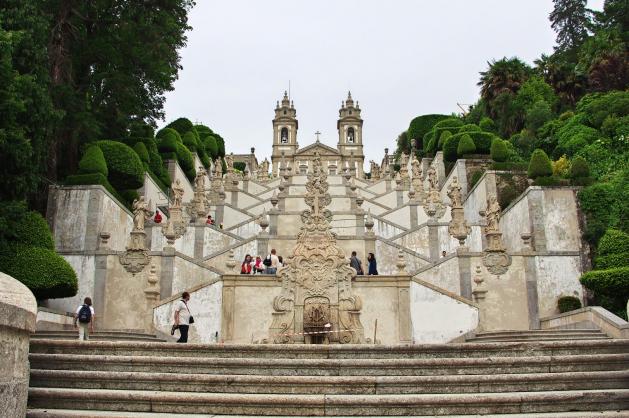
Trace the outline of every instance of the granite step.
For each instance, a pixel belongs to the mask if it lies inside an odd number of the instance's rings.
[[[472,337],[466,339],[466,341],[475,342],[513,342],[536,341],[578,340],[609,339],[611,338],[599,330],[585,329],[572,329],[568,330],[537,330],[515,331],[500,331],[479,333]]]
[[[31,369],[30,387],[132,390],[145,390],[216,393],[283,394],[357,394],[363,395],[380,394],[481,393],[578,390],[591,389],[621,389],[629,387],[629,370],[585,372],[473,375],[395,376],[290,376],[186,374],[141,372],[122,372]]]
[[[29,358],[33,369],[126,372],[147,372],[193,374],[221,374],[291,376],[297,375],[306,376],[414,376],[422,375],[546,373],[624,370],[629,368],[629,353],[627,354],[591,354],[543,356],[446,358],[405,358],[365,359],[361,358],[339,359],[306,359],[236,358],[149,356],[58,354],[31,354]]]
[[[26,418],[244,418],[244,415],[190,414],[161,413],[151,412],[126,412],[110,411],[78,410],[60,409],[56,410],[44,409],[31,409],[27,411]],[[568,412],[533,413],[519,414],[494,414],[482,415],[482,418],[629,418],[629,411],[615,411],[608,410],[604,411]],[[474,415],[449,415],[450,418],[481,418],[476,414]],[[274,415],[267,418],[287,418],[287,416],[280,416]],[[417,415],[407,415],[404,417],[409,418],[417,417]],[[390,416],[390,418],[403,418],[400,416]],[[339,416],[336,418],[350,418],[347,416]]]
[[[347,359],[460,358],[515,357],[538,355],[551,356],[589,353],[606,354],[616,354],[629,353],[629,339],[528,342],[486,342],[478,343],[472,342],[456,344],[374,345],[310,345],[296,344],[292,345],[212,344],[186,344],[147,342],[101,341],[91,341],[31,339],[29,352],[37,354],[73,354],[187,357],[282,359]]]
[[[560,391],[556,392],[520,392],[498,393],[373,395],[306,395],[296,394],[288,395],[228,394],[156,391],[143,391],[96,389],[32,388],[28,390],[30,408],[71,409],[79,405],[82,409],[138,412],[216,414],[277,415],[297,416],[302,415],[332,416],[347,415],[419,415],[486,414],[531,413],[571,411],[601,411],[629,409],[629,389]]]
[[[144,342],[162,342],[166,341],[153,334],[151,334],[140,332],[113,330],[99,330],[89,334],[90,340],[97,341],[131,341],[135,342],[139,341]],[[78,340],[78,330],[55,330],[53,331],[38,331],[31,335],[31,340],[45,339],[62,340]]]

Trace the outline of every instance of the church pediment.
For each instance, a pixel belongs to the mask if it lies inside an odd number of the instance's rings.
[[[298,150],[297,149],[296,155],[301,156],[314,156],[316,151],[321,156],[340,156],[340,152],[336,149],[321,143],[314,143]]]

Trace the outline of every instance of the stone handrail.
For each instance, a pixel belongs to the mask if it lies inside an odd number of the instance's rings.
[[[599,306],[590,306],[584,308],[540,319],[540,325],[542,329],[566,329],[592,326],[599,329],[610,337],[625,339],[629,338],[629,323],[616,315]]]

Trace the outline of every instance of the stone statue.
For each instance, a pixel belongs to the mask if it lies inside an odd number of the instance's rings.
[[[447,195],[450,199],[452,207],[462,207],[462,200],[461,187],[458,181],[458,177],[455,176],[447,191]]]
[[[413,159],[411,164],[412,166],[412,175],[413,179],[420,178],[421,178],[421,166],[419,161],[416,156],[413,156]]]
[[[499,232],[499,220],[501,213],[501,209],[496,197],[494,196],[490,196],[492,197],[488,200],[487,209],[485,213],[487,225],[486,226],[486,232]]]
[[[175,183],[171,186],[171,192],[172,200],[173,198],[172,208],[181,209],[183,202],[184,189],[183,188],[179,179],[176,179]]]
[[[370,167],[371,173],[371,180],[376,181],[380,179],[380,168],[376,162],[372,160],[370,161],[371,169]]]
[[[227,168],[227,172],[230,173],[234,171],[234,163],[233,152],[226,156],[225,155],[225,160]]]
[[[220,158],[220,157],[216,159],[214,165],[214,177],[221,178],[222,178],[223,173],[222,166],[222,162]]]
[[[436,170],[432,165],[428,170],[428,173],[427,171],[429,186],[430,190],[438,190],[438,182]]]
[[[151,219],[153,212],[149,209],[147,204],[144,199],[144,196],[140,196],[139,199],[135,199],[132,205],[133,213],[133,217],[134,231],[144,231],[144,226],[145,220]]]
[[[269,174],[268,175],[269,169],[269,162],[267,158],[265,158],[263,162],[260,165],[258,169],[257,175],[257,179],[260,181],[264,181],[268,180]]]
[[[205,189],[205,177],[207,173],[205,169],[203,167],[199,167],[197,171],[196,176],[194,181],[195,185],[195,191],[204,191]]]

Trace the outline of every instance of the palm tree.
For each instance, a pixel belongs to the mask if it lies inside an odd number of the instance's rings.
[[[481,87],[481,98],[485,101],[490,116],[494,119],[497,115],[494,105],[496,98],[505,93],[515,94],[532,73],[532,68],[516,57],[508,59],[505,57],[497,61],[488,62],[489,67],[487,71],[480,72],[481,78],[477,85]]]

